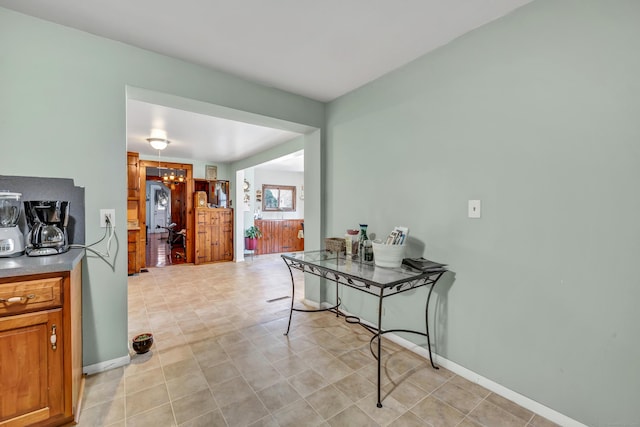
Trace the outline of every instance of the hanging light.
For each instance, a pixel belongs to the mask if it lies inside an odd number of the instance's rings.
[[[151,147],[157,150],[163,150],[167,147],[170,142],[167,138],[167,134],[166,131],[159,129],[152,129],[150,137],[146,140],[150,143]]]
[[[175,174],[173,170],[170,171],[169,179],[170,181],[174,181],[176,177],[175,178]]]

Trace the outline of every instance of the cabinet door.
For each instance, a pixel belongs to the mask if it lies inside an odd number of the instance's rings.
[[[233,211],[229,209],[222,213],[222,221],[220,229],[221,254],[222,260],[229,261],[233,261]]]
[[[0,402],[0,424],[7,427],[28,425],[63,413],[64,408],[63,381],[63,336],[62,313],[60,309],[56,309],[0,318],[0,388],[2,395]],[[50,343],[55,332],[56,348]]]
[[[139,163],[139,157],[138,153],[127,152],[127,162],[128,184],[128,199],[138,199],[140,195],[140,186]]]
[[[194,263],[198,264],[211,261],[211,237],[209,231],[210,214],[205,210],[197,210],[196,222],[195,245],[195,256]]]

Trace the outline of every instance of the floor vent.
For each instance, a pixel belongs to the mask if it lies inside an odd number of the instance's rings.
[[[284,296],[276,298],[275,298],[265,301],[269,303],[274,302],[276,301],[286,299],[291,297],[289,296]]]

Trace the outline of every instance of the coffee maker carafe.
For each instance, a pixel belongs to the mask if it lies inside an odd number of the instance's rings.
[[[18,223],[20,215],[20,201],[21,193],[15,193],[7,191],[0,191],[0,257],[11,257],[23,255],[25,249],[24,244],[24,237],[22,232],[19,227]]]
[[[27,221],[30,229],[27,238],[27,244],[25,252],[29,256],[34,256],[53,255],[67,252],[69,248],[67,231],[67,227],[69,218],[69,201],[25,201],[24,204]]]

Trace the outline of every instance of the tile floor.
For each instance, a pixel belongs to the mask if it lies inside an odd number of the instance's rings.
[[[329,313],[294,313],[291,334],[284,336],[290,299],[269,300],[290,295],[290,273],[278,255],[261,255],[242,263],[225,263],[198,265],[187,264],[156,268],[129,278],[129,337],[151,330],[155,341],[151,351],[143,355],[133,353],[130,365],[87,377],[79,426],[104,426],[232,426],[457,426],[461,427],[554,426],[551,422],[445,369],[433,370],[425,359],[388,341],[384,340],[383,408],[376,408],[376,364],[368,349],[370,334],[358,325],[351,325]],[[302,273],[294,272],[297,283],[302,283]],[[303,293],[300,285],[296,300]]]

